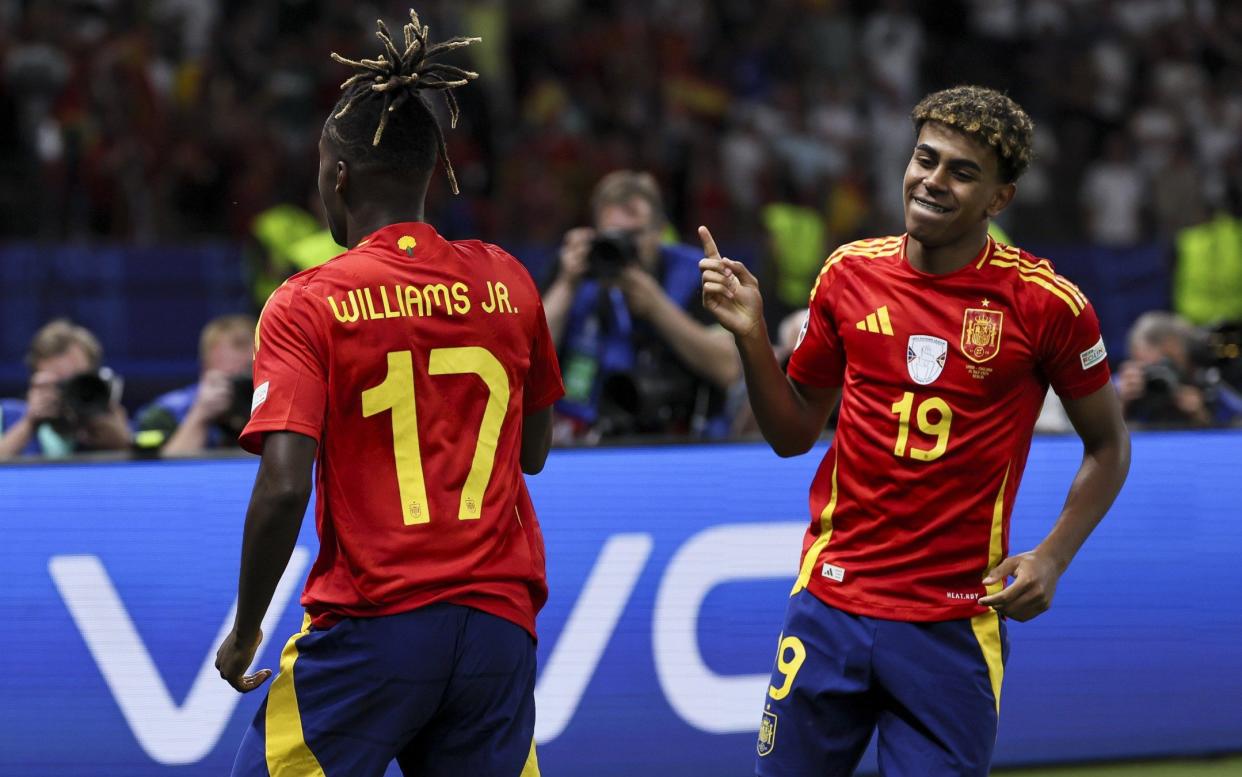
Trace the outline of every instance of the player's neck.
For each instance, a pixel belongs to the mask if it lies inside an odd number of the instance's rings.
[[[421,200],[415,204],[406,204],[400,207],[393,207],[389,204],[364,205],[347,213],[347,239],[349,247],[353,247],[370,234],[393,224],[409,222],[420,222],[424,220],[424,208]]]
[[[956,241],[948,244],[932,247],[926,246],[912,236],[907,237],[905,249],[906,259],[913,268],[921,272],[938,275],[947,274],[960,269],[976,258],[987,242],[987,229],[985,221],[981,229],[972,231]]]

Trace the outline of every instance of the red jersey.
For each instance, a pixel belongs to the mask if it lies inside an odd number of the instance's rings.
[[[380,616],[443,601],[474,607],[514,622],[534,634],[534,618],[547,596],[542,537],[519,465],[523,417],[555,402],[563,393],[555,353],[537,289],[523,266],[498,247],[477,241],[447,242],[424,223],[401,223],[382,228],[339,257],[290,278],[268,299],[256,335],[254,410],[240,441],[245,450],[260,454],[266,432],[293,431],[318,440],[315,518],[321,546],[301,600],[316,625],[326,626],[345,616]]]
[[[812,291],[807,325],[787,371],[796,382],[819,387],[844,386],[836,436],[814,479],[810,491],[811,524],[804,541],[802,566],[794,591],[804,588],[830,605],[855,614],[905,621],[934,621],[973,617],[987,610],[977,604],[985,571],[1007,557],[1010,514],[1029,450],[1033,429],[1049,384],[1063,399],[1085,397],[1110,382],[1097,316],[1081,292],[1043,260],[990,239],[980,254],[960,270],[939,276],[916,271],[905,259],[905,235],[848,244],[829,256]]]

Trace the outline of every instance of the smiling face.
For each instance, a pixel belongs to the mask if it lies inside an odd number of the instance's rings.
[[[928,249],[955,244],[965,238],[986,233],[987,220],[999,214],[1012,199],[1016,186],[1001,179],[996,151],[982,143],[939,122],[927,121],[920,131],[903,183],[905,226],[909,235]]]

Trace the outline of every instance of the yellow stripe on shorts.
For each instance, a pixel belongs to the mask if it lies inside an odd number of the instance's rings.
[[[986,664],[998,717],[1000,709],[1000,697],[1004,671],[999,616],[996,612],[991,611],[971,618],[971,627],[979,644]]]
[[[532,738],[531,746],[528,757],[521,772],[520,777],[541,777],[536,753],[536,749],[534,739]]]
[[[298,656],[297,641],[308,633],[310,628],[310,617],[306,614],[303,621],[302,630],[289,639],[282,650],[278,672],[269,690],[265,721],[266,761],[270,777],[324,777],[324,773],[318,761],[305,742],[294,684],[294,666]]]

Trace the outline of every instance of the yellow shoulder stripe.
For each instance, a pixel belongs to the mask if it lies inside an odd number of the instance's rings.
[[[1005,267],[1018,267],[1018,277],[1023,281],[1041,286],[1065,302],[1076,318],[1081,313],[1083,308],[1071,295],[1072,294],[1041,275],[1032,273],[1016,263],[993,260],[989,264]]]
[[[817,276],[809,297],[813,299],[823,278],[832,267],[848,256],[856,256],[866,258],[875,258],[892,254],[901,244],[903,236],[884,237],[857,241],[840,246],[827,258]]]
[[[1088,302],[1079,288],[1069,280],[1055,272],[1048,260],[1040,260],[1036,262],[1023,258],[1017,250],[1005,246],[1003,251],[999,245],[995,255],[1014,262],[1023,269],[1042,275],[1055,283],[1073,296],[1080,306],[1085,307]]]

